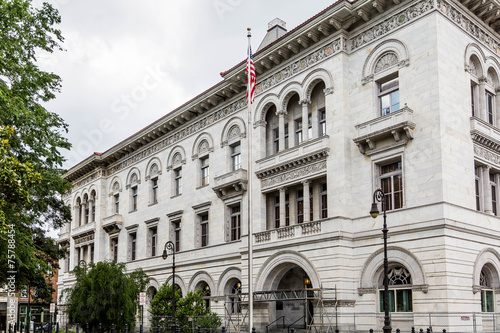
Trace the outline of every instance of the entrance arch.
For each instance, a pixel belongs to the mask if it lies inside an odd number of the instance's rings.
[[[267,305],[269,323],[283,316],[284,316],[285,327],[295,323],[294,327],[303,327],[307,324],[311,324],[314,316],[314,304],[312,300],[314,293],[305,289],[314,288],[321,288],[321,283],[316,270],[312,264],[303,254],[294,251],[286,250],[277,253],[269,258],[261,267],[257,276],[256,289],[257,292],[276,292],[276,300],[269,301]],[[280,319],[278,323],[284,323]]]

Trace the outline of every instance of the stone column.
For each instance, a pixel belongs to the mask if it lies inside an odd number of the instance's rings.
[[[492,214],[492,197],[490,181],[490,167],[488,166],[483,166],[482,169],[482,174],[483,196],[483,202],[484,212],[488,214]]]
[[[285,149],[285,115],[287,114],[286,110],[283,109],[276,112],[279,118],[279,151],[281,151]]]
[[[310,100],[306,99],[304,99],[299,102],[302,106],[302,137],[304,142],[310,139],[309,137],[308,130],[308,120],[309,108]]]
[[[479,87],[478,91],[479,97],[478,95],[479,103],[479,116],[482,120],[487,121],[488,119],[486,107],[485,89],[485,85],[487,81],[487,77],[483,77],[479,78]]]
[[[279,203],[280,227],[286,226],[286,188],[283,187],[279,189]]]
[[[303,198],[303,208],[304,206],[303,219],[304,223],[309,222],[310,222],[310,208],[311,210],[310,203],[310,180],[306,180],[304,181],[303,182],[303,193],[304,191]]]

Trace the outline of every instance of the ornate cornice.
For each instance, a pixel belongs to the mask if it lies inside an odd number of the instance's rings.
[[[104,176],[105,176],[105,172],[103,169],[99,169],[94,172],[88,176],[82,178],[73,183],[73,191],[76,189],[84,186],[91,182],[92,182]],[[70,196],[69,194],[68,197]]]
[[[277,85],[302,72],[314,65],[343,51],[346,51],[346,40],[344,36],[340,36],[340,37],[311,53],[292,63],[275,73],[263,79],[256,87],[256,93],[257,95]]]
[[[462,10],[457,8],[447,1],[441,0],[437,1],[439,11],[468,34],[474,38],[489,49],[496,54],[500,54],[500,44],[497,38],[494,37],[493,34],[482,27],[478,24],[467,17],[466,13],[462,12]]]
[[[263,179],[269,177],[273,175],[282,173],[302,165],[306,164],[310,164],[315,161],[324,159],[328,156],[329,148],[328,148],[313,152],[309,154],[301,156],[300,157],[263,170],[257,171],[256,174],[258,178]]]
[[[327,166],[326,160],[321,160],[321,161],[287,171],[274,176],[267,177],[262,180],[262,189],[266,189],[278,184],[293,180],[294,181],[308,175],[317,173],[326,170]]]
[[[474,154],[494,164],[499,165],[500,165],[500,154],[495,153],[486,148],[483,147],[476,144],[474,144]]]
[[[500,151],[500,142],[497,140],[487,135],[486,135],[480,131],[473,129],[475,130],[471,130],[471,137],[473,141],[473,142],[486,148],[488,148],[494,151]]]
[[[396,29],[413,21],[424,14],[434,9],[434,0],[424,0],[426,1],[421,1],[393,15],[387,19],[365,31],[355,36],[353,36],[350,42],[350,51],[353,51],[368,43],[373,41],[389,33]]]
[[[246,98],[242,98],[188,125],[165,138],[155,142],[129,157],[121,160],[121,161],[109,167],[106,175],[109,176],[142,160],[151,156],[152,155],[164,150],[189,136],[199,132],[205,128],[239,111],[247,106]]]

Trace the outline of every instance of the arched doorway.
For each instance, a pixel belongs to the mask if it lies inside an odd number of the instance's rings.
[[[312,288],[311,280],[305,271],[301,268],[297,266],[285,272],[279,281],[277,288],[278,294],[280,299],[275,302],[275,309],[276,319],[284,317],[285,328],[291,325],[293,327],[303,327],[312,323],[314,312],[314,306],[312,300],[314,296],[312,291],[308,290]]]

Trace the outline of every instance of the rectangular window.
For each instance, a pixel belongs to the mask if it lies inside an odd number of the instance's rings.
[[[115,194],[114,197],[114,212],[115,214],[119,214],[119,194]]]
[[[477,85],[475,83],[471,82],[471,110],[472,116],[475,116],[476,114],[476,102],[475,93]]]
[[[180,251],[181,231],[181,222],[179,221],[175,222],[174,223],[174,237],[175,251],[178,252]]]
[[[380,181],[382,190],[385,194],[385,198],[386,210],[398,209],[403,207],[403,184],[402,169],[402,165],[401,161],[395,162],[380,166]]]
[[[494,108],[493,101],[493,96],[491,93],[487,92],[486,91],[485,96],[486,106],[488,121],[491,124],[495,123],[494,122],[494,117],[493,112]]]
[[[129,242],[130,252],[129,259],[133,261],[134,260],[136,259],[136,233],[133,233],[129,235]]]
[[[285,149],[288,149],[289,147],[289,127],[287,122],[284,126],[284,130],[285,134],[284,135],[284,139]]]
[[[240,232],[241,226],[241,218],[240,205],[235,206],[231,207],[231,225],[230,227],[231,241],[239,240],[241,236]]]
[[[182,168],[177,168],[179,169],[174,170],[174,191],[175,195],[179,195],[182,194]]]
[[[495,179],[496,175],[494,174],[490,174],[491,196],[492,194],[492,211],[494,215],[498,215],[497,212],[497,190],[496,181]]]
[[[322,108],[318,110],[319,128],[319,136],[323,136],[326,135],[326,112],[325,108]]]
[[[278,153],[279,151],[279,128],[274,128],[272,132],[273,132],[273,153]]]
[[[209,242],[209,227],[208,223],[209,219],[209,215],[208,214],[205,214],[201,215],[201,222],[200,220],[201,228],[201,247],[203,247],[208,246]]]
[[[118,262],[118,238],[113,238],[111,241],[111,251],[113,256],[113,260],[115,263]]]
[[[383,116],[396,111],[400,109],[399,100],[399,77],[395,77],[390,79],[383,81],[379,83],[379,92],[380,108],[381,116]]]
[[[95,222],[96,212],[96,210],[95,201],[92,201],[91,206],[91,210],[92,222]]]
[[[324,183],[320,185],[321,187],[321,194],[320,192],[321,200],[321,208],[320,206],[321,214],[321,218],[326,218],[328,217],[327,202],[327,185],[328,184]]]
[[[481,210],[481,194],[480,187],[481,179],[480,174],[481,170],[480,167],[475,166],[475,188],[476,206],[476,210],[479,211]]]
[[[295,130],[296,128],[295,137],[296,145],[300,145],[301,144],[303,140],[302,125],[302,119],[299,119],[295,121]]]
[[[235,171],[241,168],[241,146],[239,142],[238,144],[231,146],[231,170],[234,171]]]
[[[412,305],[412,293],[411,289],[395,289],[393,290],[389,290],[389,306],[390,312],[413,312]],[[384,304],[384,291],[380,289],[379,293],[380,309],[381,313],[385,311]]]
[[[89,205],[88,203],[85,207],[85,224],[89,223],[89,218],[90,210],[88,205]]]
[[[149,229],[150,245],[150,256],[152,257],[156,256],[157,250],[157,228],[155,227],[153,227]]]
[[[90,250],[90,262],[93,263],[94,261],[94,245],[91,245]]]
[[[132,198],[131,202],[132,204],[131,210],[134,211],[138,210],[137,209],[137,186],[131,188],[132,192],[131,194]]]
[[[297,193],[296,203],[297,219],[297,223],[303,223],[304,221],[304,216],[303,197],[303,190],[299,190],[295,193]]]
[[[482,312],[494,312],[494,294],[493,290],[482,290],[481,293],[481,306]]]
[[[285,212],[286,216],[285,225],[288,226],[290,225],[290,211],[289,200],[289,196],[288,192],[285,196]]]
[[[207,156],[206,158],[200,159],[201,165],[201,186],[204,186],[209,184],[209,159]]]
[[[280,199],[279,195],[274,197],[274,226],[275,228],[279,228],[280,226]]]
[[[151,203],[154,204],[158,203],[158,178],[155,178],[151,180],[152,191],[151,198]]]

